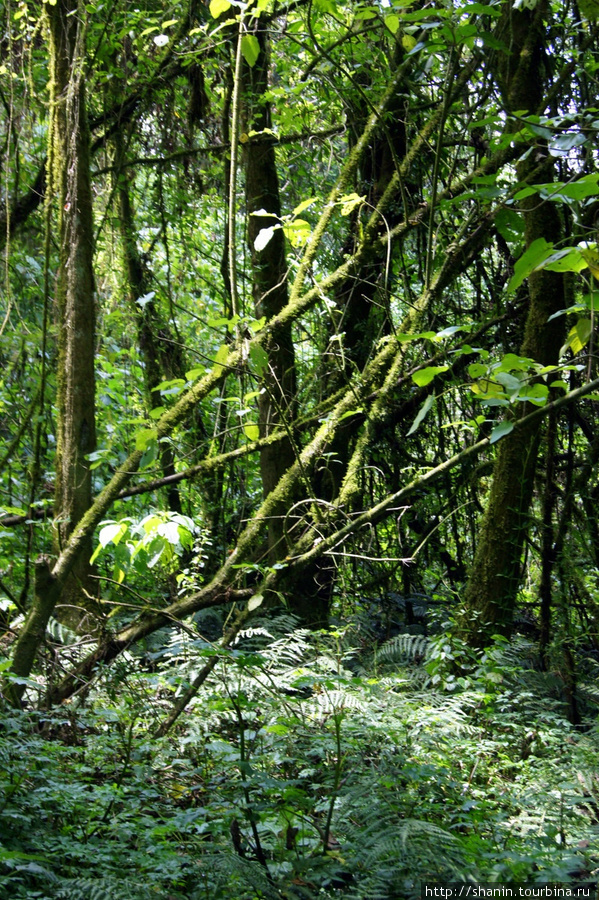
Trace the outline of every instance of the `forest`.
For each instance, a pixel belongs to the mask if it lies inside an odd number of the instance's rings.
[[[599,383],[595,313],[599,308],[599,0],[102,0],[1,0],[0,71],[0,900],[312,900],[417,900],[424,884],[554,884],[597,888],[599,868]]]

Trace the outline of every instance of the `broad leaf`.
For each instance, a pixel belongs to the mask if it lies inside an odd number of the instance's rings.
[[[228,12],[231,8],[231,3],[227,0],[211,0],[209,7],[211,15],[216,19],[220,17],[223,13]]]
[[[436,375],[446,372],[450,368],[446,365],[441,366],[430,366],[413,373],[412,378],[416,385],[422,387],[428,385],[433,380]]]
[[[248,611],[252,611],[258,608],[262,605],[264,598],[263,594],[254,594],[248,602]]]
[[[553,244],[548,242],[543,238],[539,238],[533,242],[515,264],[514,273],[507,287],[508,292],[514,292],[531,273],[550,255],[553,248]]]
[[[493,444],[512,431],[514,427],[513,423],[508,421],[504,421],[499,424],[493,428],[490,437],[490,444]]]
[[[246,61],[250,67],[254,66],[259,56],[260,50],[259,42],[255,35],[251,34],[243,34],[241,41],[241,51]]]
[[[246,436],[250,441],[255,441],[259,439],[259,425],[251,423],[246,423],[243,425],[243,429]]]

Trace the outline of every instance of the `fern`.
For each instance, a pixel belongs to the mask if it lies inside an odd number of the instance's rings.
[[[419,662],[427,658],[430,647],[430,640],[423,635],[401,634],[394,637],[382,645],[377,654],[380,661],[389,661],[397,659],[404,661]]]
[[[314,720],[322,720],[331,716],[342,714],[350,710],[364,713],[368,713],[368,708],[362,699],[352,692],[344,690],[329,690],[317,695],[310,703],[307,710],[308,716]]]
[[[149,900],[157,894],[150,887],[139,882],[122,876],[107,876],[100,878],[86,878],[68,879],[63,881],[55,896],[59,900],[113,900],[117,897],[121,900]]]

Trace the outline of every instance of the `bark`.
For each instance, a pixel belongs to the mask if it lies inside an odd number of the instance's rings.
[[[139,348],[144,364],[144,374],[146,401],[149,409],[155,409],[163,404],[157,387],[164,381],[183,376],[185,367],[179,350],[166,323],[162,321],[154,299],[138,303],[139,298],[145,298],[151,291],[151,280],[145,264],[140,255],[137,244],[137,235],[130,193],[130,176],[122,171],[118,176],[118,191],[120,211],[119,221],[132,310],[136,321]],[[160,446],[160,460],[164,478],[171,479],[167,484],[167,498],[170,511],[182,512],[179,490],[174,480],[175,468],[172,448],[168,443]],[[116,141],[118,163],[124,162],[124,151],[122,139],[119,134]]]
[[[555,560],[554,545],[553,515],[556,501],[555,472],[556,438],[557,425],[555,415],[550,415],[548,422],[546,441],[545,468],[545,479],[543,501],[542,530],[542,547],[541,576],[539,589],[540,603],[540,623],[539,650],[542,663],[546,663],[546,653],[551,636],[552,593],[552,577]]]
[[[52,575],[48,559],[42,555],[35,562],[35,595],[33,608],[22,628],[15,646],[11,673],[15,678],[24,679],[29,676],[37,650],[44,637],[47,625],[57,600],[59,592],[55,580]],[[22,683],[6,680],[3,686],[3,693],[7,700],[14,706],[20,706],[26,685]]]
[[[521,575],[521,559],[533,495],[534,480],[540,437],[539,422],[535,419],[529,425],[507,435],[499,444],[490,494],[480,527],[475,554],[464,596],[465,611],[461,626],[469,640],[475,645],[485,646],[495,633],[509,634]],[[501,56],[497,65],[497,79],[501,87],[506,110],[535,110],[541,102],[544,90],[543,74],[546,3],[540,3],[534,11],[513,9],[506,5],[500,23],[500,31],[512,52]],[[551,315],[566,306],[563,275],[544,271],[531,274],[528,280],[529,306],[520,354],[545,365],[556,364],[564,333],[563,317],[549,321]],[[561,223],[555,204],[540,204],[536,196],[523,201],[526,247],[540,237],[557,243],[561,235]],[[535,176],[540,183],[553,180],[553,163],[542,146],[532,149],[527,158],[517,164],[518,181],[527,181],[532,169],[541,165],[541,172]]]
[[[55,6],[47,5],[50,41],[50,68],[52,109],[49,158],[53,160],[52,185],[58,199],[60,259],[56,295],[56,313],[58,321],[57,422],[56,477],[55,487],[56,547],[58,553],[66,545],[73,530],[91,505],[91,474],[86,456],[96,448],[94,359],[95,351],[95,301],[94,297],[92,200],[89,167],[89,134],[86,116],[84,77],[84,31],[76,0],[58,0]],[[89,560],[92,550],[91,534],[62,589],[59,604],[61,618],[72,626],[79,627],[86,617],[85,609],[94,608],[88,599],[93,590]]]
[[[285,238],[282,229],[276,229],[267,245],[261,250],[256,250],[255,241],[262,229],[271,227],[280,219],[281,207],[274,145],[265,130],[272,128],[270,106],[264,95],[268,87],[269,47],[266,31],[259,27],[256,33],[259,46],[259,55],[254,67],[243,66],[244,132],[257,131],[256,140],[246,143],[244,151],[248,224],[248,240],[252,263],[254,311],[257,319],[265,316],[270,321],[288,304],[287,269],[285,251]],[[262,370],[259,385],[261,392],[258,398],[260,439],[266,439],[283,423],[289,435],[275,444],[267,444],[260,450],[260,466],[264,498],[272,492],[286,471],[293,465],[295,455],[290,435],[294,414],[295,390],[295,357],[291,328],[291,324],[279,329],[265,348],[269,360]],[[273,512],[268,529],[269,560],[272,564],[286,554],[284,535],[285,504]],[[262,210],[270,215],[266,216],[255,215]]]

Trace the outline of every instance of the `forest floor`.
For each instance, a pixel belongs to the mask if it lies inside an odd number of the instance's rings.
[[[535,646],[520,636],[477,655],[442,630],[433,637],[404,633],[377,644],[356,619],[336,630],[316,634],[296,628],[288,615],[253,627],[221,660],[188,709],[165,738],[154,736],[177,695],[216,652],[204,640],[173,631],[159,635],[143,655],[126,655],[75,700],[49,712],[3,708],[0,721],[0,899],[5,900],[90,900],[310,898],[417,898],[423,882],[597,882],[599,867],[599,748],[597,662],[578,657],[577,702],[583,723],[571,725],[557,646],[551,650],[547,671],[540,671]],[[41,678],[29,684],[31,705],[44,692]]]

